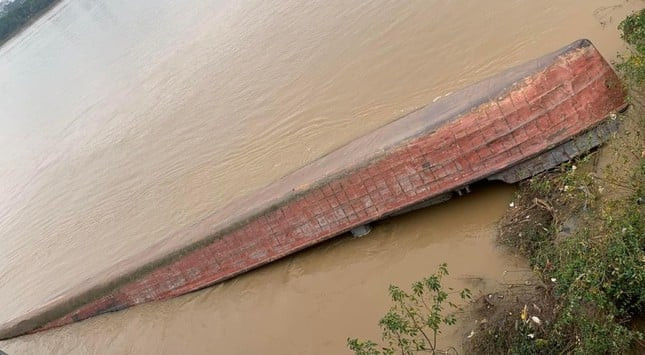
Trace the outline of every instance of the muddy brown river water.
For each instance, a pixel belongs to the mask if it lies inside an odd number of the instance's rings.
[[[623,48],[615,26],[624,15],[644,5],[642,1],[559,0],[539,1],[274,1],[127,1],[65,0],[0,50],[0,322],[11,319],[140,251],[161,238],[203,218],[225,204],[410,111],[477,80],[581,38],[590,38],[608,59]],[[389,283],[406,284],[430,272],[445,260],[453,274],[448,283],[484,292],[500,286],[504,271],[523,267],[522,262],[494,246],[494,225],[512,198],[513,187],[485,184],[469,196],[381,223],[369,237],[358,239],[343,237],[211,288],[172,300],[137,307],[43,333],[0,342],[0,348],[12,354],[80,353],[342,353],[347,336],[378,336],[376,320],[386,309],[386,288]],[[447,342],[460,338],[461,328],[443,334]]]

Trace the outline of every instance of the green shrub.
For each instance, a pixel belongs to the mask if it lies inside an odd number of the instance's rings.
[[[554,336],[577,340],[574,348],[577,353],[586,354],[621,353],[627,350],[634,339],[642,335],[627,328],[624,321],[643,312],[645,303],[645,271],[643,267],[643,234],[645,230],[642,209],[638,204],[632,203],[623,211],[613,211],[597,217],[604,219],[600,228],[583,228],[578,232],[562,241],[553,249],[549,258],[553,264],[547,276],[556,280],[555,292],[562,305],[554,331]]]
[[[621,32],[621,36],[633,49],[629,55],[625,56],[621,56],[621,62],[617,65],[619,69],[624,75],[627,80],[633,84],[640,85],[645,81],[645,9],[633,14],[627,17],[620,23],[619,28]]]
[[[456,318],[454,314],[444,314],[446,308],[456,310],[460,307],[448,300],[450,289],[446,290],[442,284],[443,277],[449,274],[445,263],[440,265],[438,271],[432,275],[412,284],[411,291],[407,292],[396,286],[390,285],[389,290],[390,297],[393,304],[390,309],[379,322],[382,333],[383,346],[369,340],[360,340],[352,337],[347,340],[348,347],[358,355],[395,354],[411,354],[417,352],[429,352],[433,354],[447,353],[438,348],[437,337],[442,326],[455,324]],[[469,289],[464,289],[459,292],[460,299],[469,299],[471,295]]]
[[[645,9],[628,16],[620,23],[618,28],[621,32],[621,38],[627,43],[634,46],[635,50],[641,53],[645,53]]]

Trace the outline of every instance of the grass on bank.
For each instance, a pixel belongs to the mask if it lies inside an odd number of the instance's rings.
[[[621,32],[621,38],[632,47],[630,53],[625,56],[620,56],[621,62],[617,64],[617,68],[624,74],[624,77],[629,84],[636,88],[642,89],[643,84],[645,81],[645,12],[643,10],[629,16],[620,23],[619,28]]]
[[[542,303],[553,304],[550,314],[539,314],[541,325],[530,321],[532,315],[539,315],[531,309],[525,311],[518,302],[511,311],[518,315],[515,322],[490,326],[474,342],[474,349],[481,353],[543,354],[560,353],[598,354],[613,353],[626,353],[639,341],[643,341],[643,334],[631,328],[629,323],[635,317],[641,316],[645,310],[645,258],[643,198],[645,190],[645,159],[639,159],[628,179],[613,181],[595,176],[592,167],[596,155],[589,155],[584,159],[563,165],[561,171],[542,174],[522,184],[515,206],[505,221],[506,226],[501,235],[503,242],[517,249],[529,258],[531,265],[542,281],[542,297],[550,299]],[[620,198],[613,198],[610,194],[621,194]]]

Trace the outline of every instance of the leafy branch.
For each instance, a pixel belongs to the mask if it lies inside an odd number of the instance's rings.
[[[386,344],[380,345],[370,340],[360,340],[352,337],[347,340],[348,347],[358,355],[403,354],[412,354],[420,352],[425,352],[433,354],[446,354],[451,350],[456,353],[456,349],[451,347],[441,351],[437,346],[437,337],[441,332],[441,327],[445,325],[449,326],[456,324],[456,317],[453,313],[444,315],[445,310],[462,310],[457,305],[448,300],[449,294],[454,292],[451,288],[445,289],[442,284],[443,277],[448,275],[447,264],[443,263],[439,267],[437,272],[412,284],[410,291],[406,291],[397,286],[389,285],[389,294],[393,304],[390,309],[378,323],[382,331],[381,339]],[[467,288],[458,292],[461,299],[471,299],[471,293]]]

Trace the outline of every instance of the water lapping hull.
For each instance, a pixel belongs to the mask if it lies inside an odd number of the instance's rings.
[[[20,317],[0,325],[0,339],[64,325],[103,313],[116,311],[141,303],[167,299],[206,287],[363,225],[433,199],[483,179],[496,179],[513,182],[553,166],[602,143],[616,126],[606,117],[626,106],[624,88],[611,68],[589,41],[580,40],[550,54],[509,70],[440,99],[340,148],[243,199],[237,201],[178,234],[167,237],[138,257],[118,264],[112,269],[52,299],[49,303]]]

